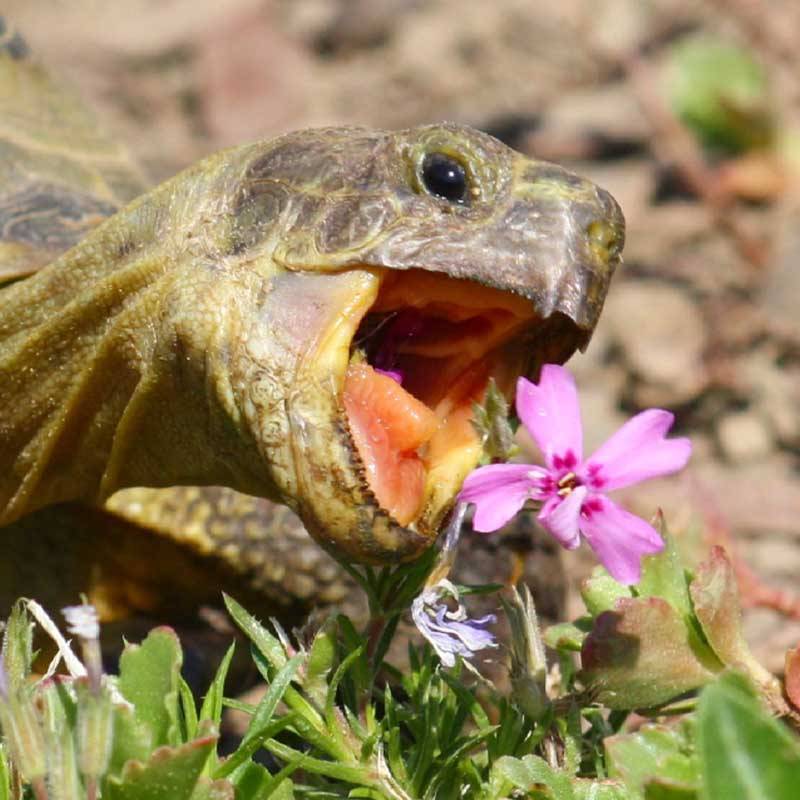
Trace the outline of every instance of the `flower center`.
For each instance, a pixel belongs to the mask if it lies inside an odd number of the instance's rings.
[[[560,478],[557,484],[558,487],[557,494],[562,497],[568,496],[576,487],[578,485],[577,476],[574,472],[570,471]]]

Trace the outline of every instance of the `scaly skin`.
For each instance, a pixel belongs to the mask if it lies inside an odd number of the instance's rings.
[[[305,131],[223,152],[194,166],[122,209],[39,272],[0,291],[0,524],[8,525],[41,508],[67,502],[103,504],[149,526],[154,518],[120,488],[215,484],[289,505],[323,547],[354,560],[381,563],[412,558],[430,544],[476,454],[454,461],[428,481],[422,514],[412,525],[400,526],[376,503],[350,436],[340,398],[353,335],[390,271],[416,269],[466,279],[525,298],[540,323],[504,346],[504,359],[513,373],[533,375],[543,361],[561,361],[589,340],[621,249],[625,223],[610,195],[556,166],[525,158],[485,134],[458,125],[440,125],[395,132],[343,128]],[[431,151],[457,157],[468,171],[470,203],[457,206],[427,192],[421,177],[421,161]],[[17,246],[37,246],[38,228],[16,239],[27,189],[39,180],[34,157],[0,209],[0,231],[17,264],[8,274],[24,274]],[[219,549],[218,538],[202,525],[196,548]],[[109,188],[104,162],[96,186]],[[176,528],[165,522],[162,531],[176,537]]]
[[[553,343],[547,358],[560,361],[584,340],[596,321],[615,257],[589,237],[596,227],[621,236],[622,218],[608,195],[556,167],[527,160],[484,134],[451,125],[392,133],[342,129],[304,132],[214,155],[137,200],[102,225],[59,260],[0,294],[0,369],[6,377],[0,389],[0,521],[8,523],[42,506],[74,499],[98,504],[123,487],[216,484],[287,503],[298,512],[313,536],[356,557],[374,561],[414,556],[430,541],[447,507],[436,501],[412,529],[398,527],[370,498],[343,421],[340,396],[350,343],[362,315],[377,296],[383,269],[419,268],[472,280],[526,296],[539,316],[557,321],[557,332],[536,332]],[[408,178],[422,154],[432,148],[457,150],[475,171],[480,197],[470,208],[457,209],[413,190]]]
[[[0,282],[27,274],[51,261],[82,238],[106,217],[144,191],[148,187],[124,148],[104,135],[95,118],[70,88],[52,79],[44,69],[31,60],[24,39],[0,18]]]

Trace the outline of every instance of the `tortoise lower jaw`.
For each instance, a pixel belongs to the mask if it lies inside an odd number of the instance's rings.
[[[350,359],[344,382],[342,400],[356,463],[363,468],[364,481],[377,506],[398,525],[419,532],[427,539],[434,537],[467,474],[477,465],[482,448],[471,422],[473,403],[481,401],[492,377],[508,398],[512,395],[517,377],[537,368],[534,349],[542,323],[528,302],[511,293],[416,269],[382,275],[378,296],[361,321],[351,344]]]
[[[519,375],[535,376],[541,363],[565,360],[586,337],[570,319],[558,314],[540,320],[530,302],[513,294],[419,269],[393,270],[357,265],[349,269],[321,274],[294,272],[286,275],[286,292],[273,295],[269,329],[286,329],[286,337],[303,347],[296,351],[296,365],[286,377],[286,398],[280,407],[287,425],[276,432],[267,413],[271,397],[258,398],[253,426],[282,497],[299,515],[313,537],[336,556],[363,563],[384,564],[414,559],[434,541],[466,475],[476,466],[482,450],[471,425],[472,403],[481,399],[490,377],[510,397]],[[367,375],[366,387],[347,387],[356,368]],[[361,403],[361,415],[348,408],[348,393]],[[409,409],[420,416],[412,426],[402,424]],[[377,437],[379,447],[368,453],[369,437]],[[415,480],[416,490],[406,494],[404,483]],[[403,328],[416,320],[419,324],[411,334]],[[376,388],[372,380],[379,377],[383,385]]]

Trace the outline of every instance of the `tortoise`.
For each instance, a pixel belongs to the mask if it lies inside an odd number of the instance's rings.
[[[478,461],[482,447],[470,422],[472,402],[482,398],[491,377],[508,397],[519,375],[534,377],[543,362],[563,362],[590,340],[624,241],[624,216],[608,192],[558,166],[525,157],[485,133],[451,122],[392,132],[349,127],[304,130],[214,154],[152,190],[124,148],[106,136],[77,96],[33,61],[22,39],[4,25],[0,29],[0,295],[0,531],[5,552],[0,568],[3,603],[35,589],[54,608],[83,590],[106,619],[196,605],[199,586],[233,585],[276,601],[347,599],[340,571],[324,551],[347,561],[385,565],[415,558],[433,543],[465,477]],[[309,547],[306,530],[321,547]]]

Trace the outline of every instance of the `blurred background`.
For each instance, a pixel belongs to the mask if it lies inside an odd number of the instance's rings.
[[[4,0],[2,10],[51,69],[75,84],[156,181],[219,148],[312,125],[340,124],[399,127],[443,120],[464,122],[488,131],[523,152],[560,163],[595,180],[616,195],[628,219],[628,244],[600,324],[588,351],[571,362],[580,384],[589,447],[599,443],[633,412],[655,405],[677,414],[676,431],[692,436],[695,448],[691,466],[680,478],[639,487],[625,501],[646,517],[660,506],[689,554],[703,554],[709,543],[722,543],[734,552],[748,613],[747,630],[760,660],[779,671],[786,648],[800,641],[800,84],[800,4],[793,0],[559,0],[558,4],[518,0],[209,0]],[[591,556],[567,555],[563,561],[573,588],[591,565]]]

